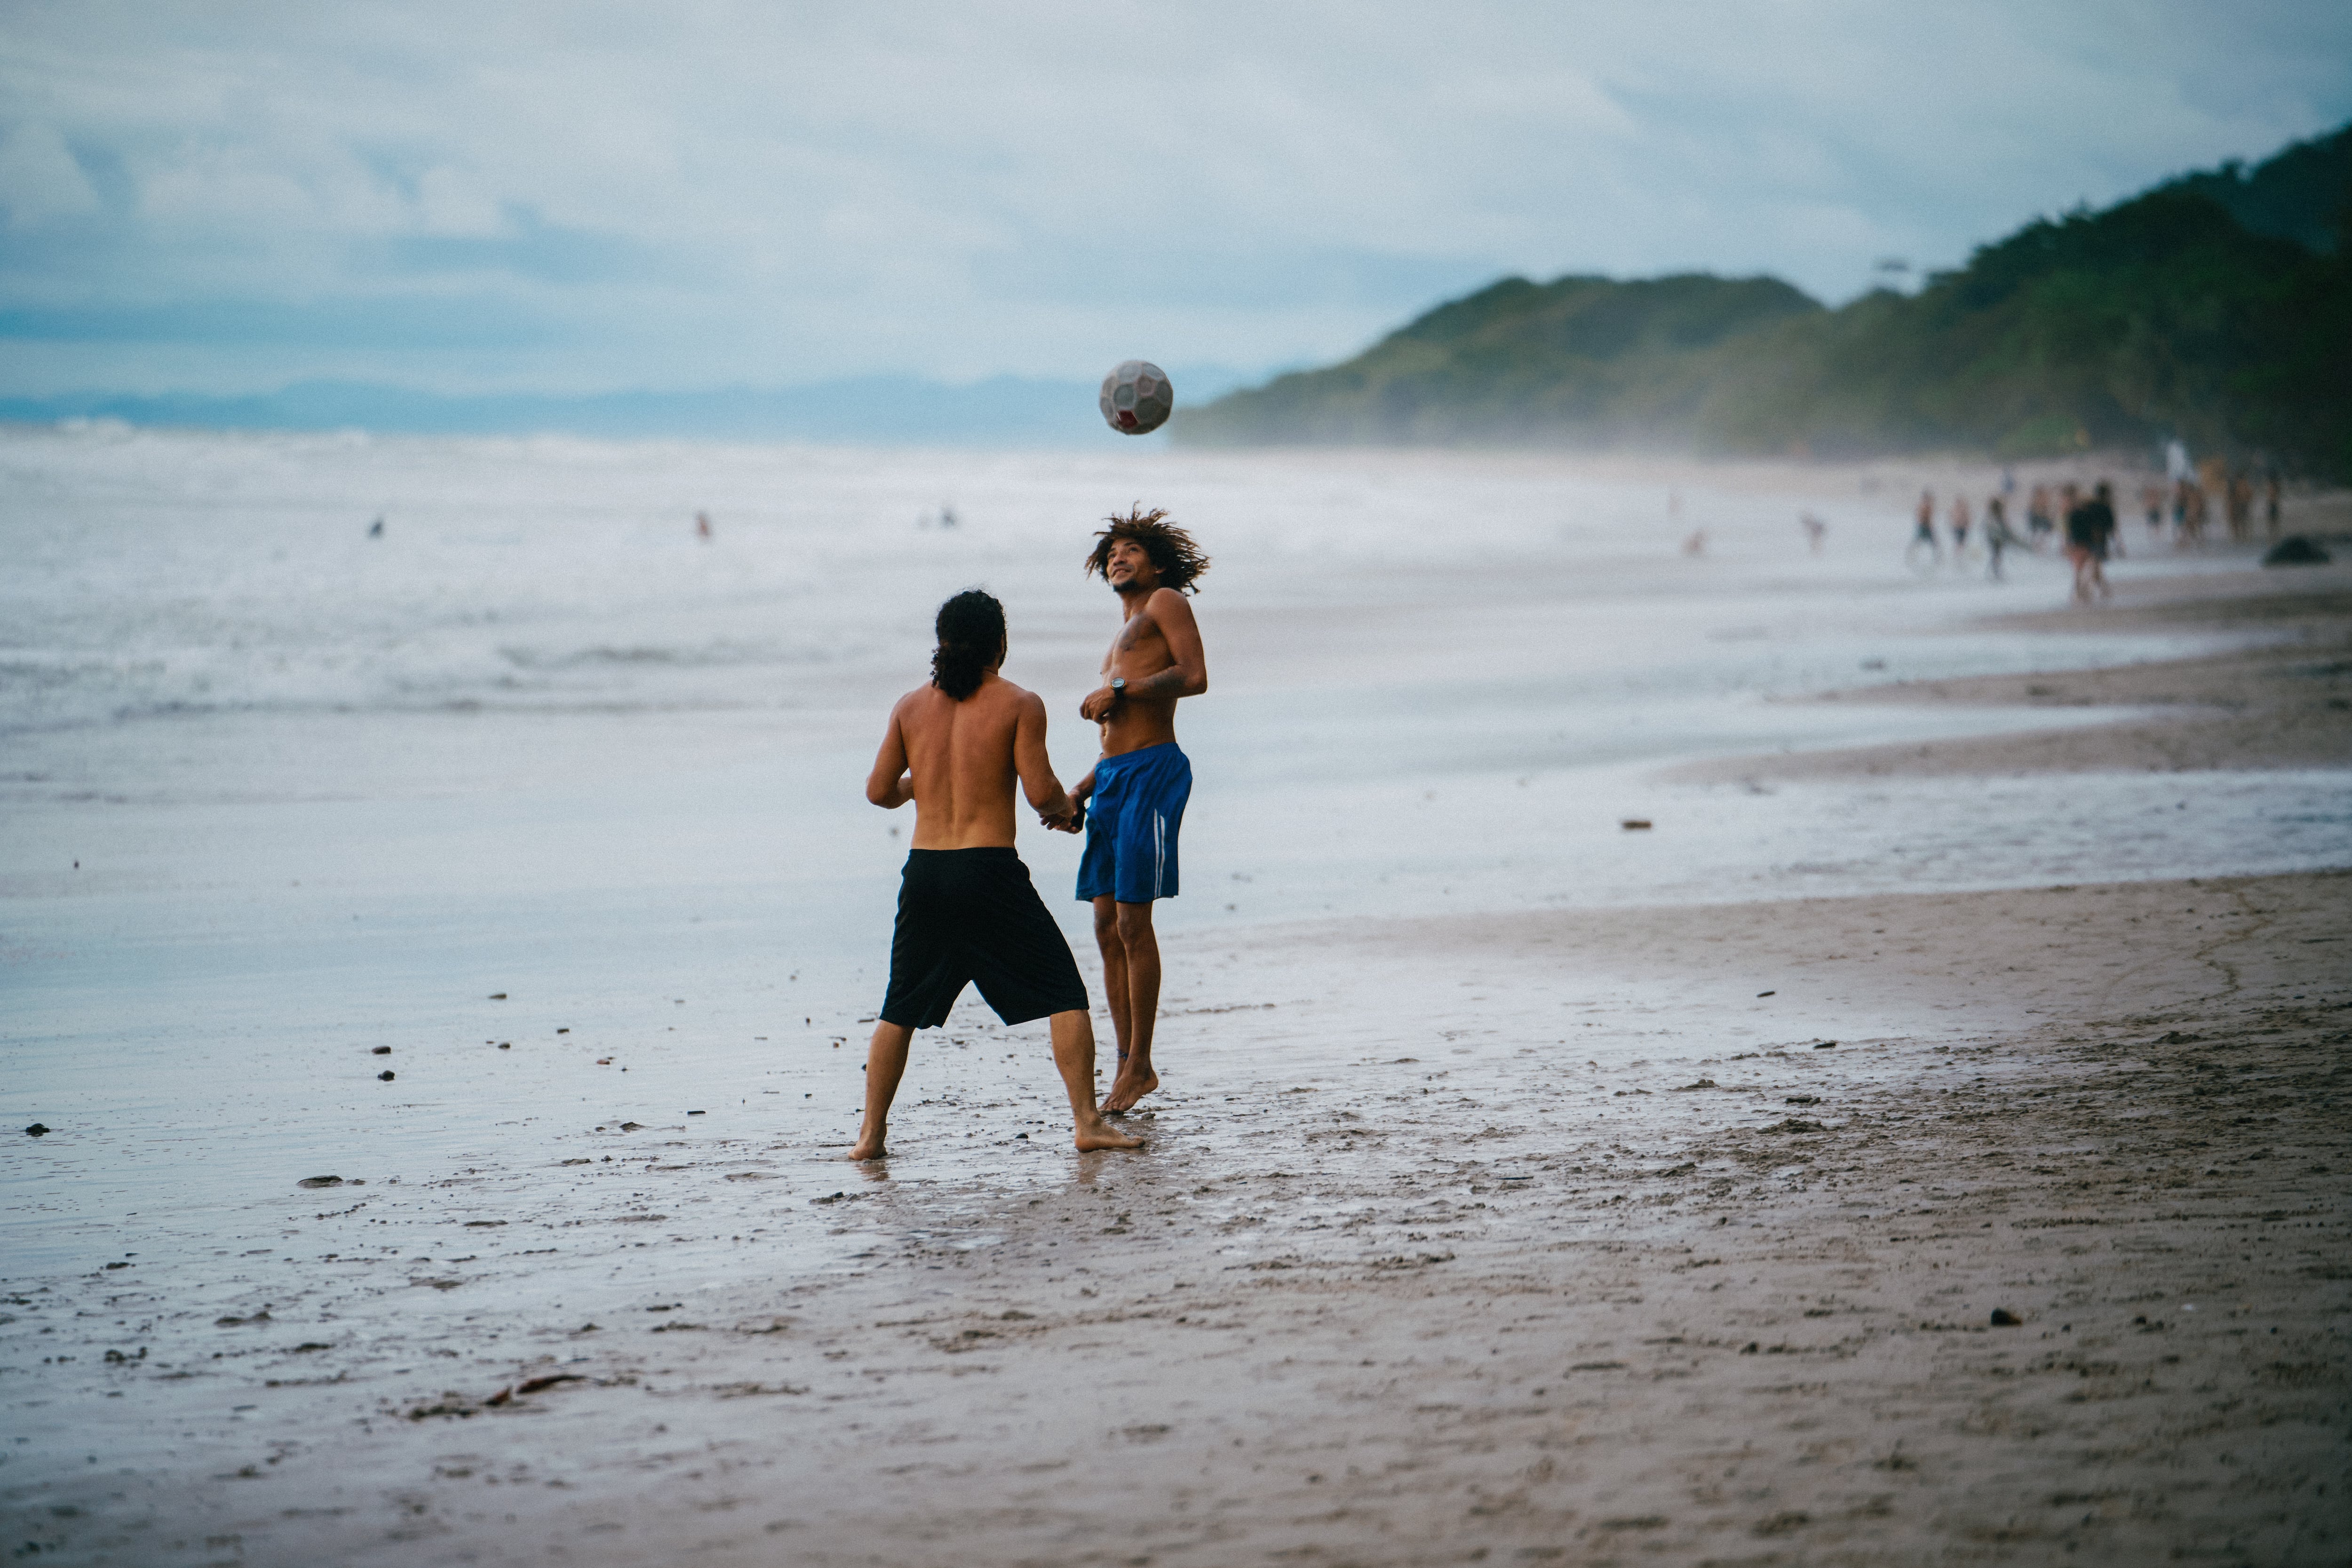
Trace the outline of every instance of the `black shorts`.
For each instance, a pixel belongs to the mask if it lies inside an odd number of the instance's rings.
[[[1066,941],[1034,890],[1027,869],[1011,847],[948,850],[911,850],[902,874],[887,991],[879,1016],[887,1023],[917,1028],[940,1026],[967,983],[976,984],[983,999],[1005,1024],[1013,1025],[1088,1006],[1087,994]]]

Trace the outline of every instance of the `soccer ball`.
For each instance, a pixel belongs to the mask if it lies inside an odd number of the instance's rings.
[[[1098,406],[1110,427],[1127,435],[1142,435],[1156,429],[1169,418],[1173,405],[1172,387],[1165,372],[1150,362],[1132,360],[1119,363],[1101,383]]]

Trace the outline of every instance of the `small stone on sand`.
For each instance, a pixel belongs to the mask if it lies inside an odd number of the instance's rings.
[[[391,1054],[393,1048],[388,1046],[379,1046],[372,1048],[371,1054],[379,1056]]]
[[[395,1075],[394,1071],[387,1069],[378,1075],[379,1080],[388,1082],[394,1080]]]
[[[52,1131],[44,1124],[37,1121],[25,1128],[24,1131],[27,1135],[38,1138]]]
[[[2007,1310],[1996,1308],[1990,1314],[1990,1325],[1998,1327],[2015,1326],[2021,1326],[2022,1320]]]
[[[301,1179],[298,1183],[298,1188],[313,1189],[332,1187],[341,1185],[343,1179],[337,1175],[329,1174]]]

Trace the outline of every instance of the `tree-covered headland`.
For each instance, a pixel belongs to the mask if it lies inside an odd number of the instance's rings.
[[[1688,275],[1628,282],[1574,275],[1541,284],[1513,277],[1429,310],[1346,363],[1286,375],[1177,416],[1175,437],[1193,445],[1322,444],[1501,445],[1850,457],[1937,450],[2018,458],[2184,437],[2198,451],[2270,459],[2315,477],[2352,480],[2352,127],[2289,148],[2251,170],[2236,164],[2179,177],[2111,207],[2031,222],[1911,294],[1879,289],[1832,310],[1778,279]]]

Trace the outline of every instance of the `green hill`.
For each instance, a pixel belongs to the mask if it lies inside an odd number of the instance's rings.
[[[1908,297],[1881,290],[1832,311],[1776,279],[1685,276],[1631,282],[1570,276],[1545,285],[1512,278],[1431,310],[1342,365],[1287,375],[1179,415],[1174,434],[1186,444],[1476,444],[1851,455],[1944,448],[2021,456],[2181,435],[2200,449],[2267,454],[2315,472],[2352,478],[2352,128],[2288,149],[2250,173],[2236,166],[2183,177],[2111,208],[2032,222]]]

